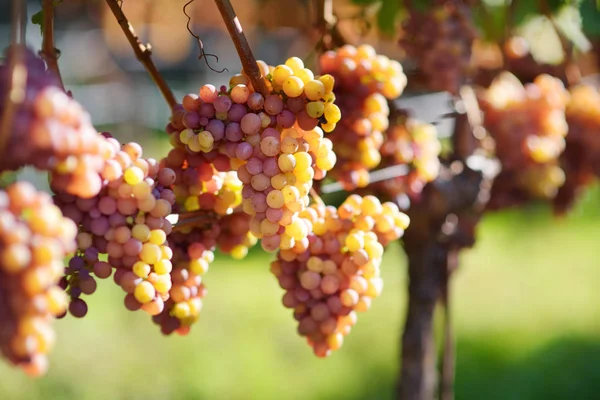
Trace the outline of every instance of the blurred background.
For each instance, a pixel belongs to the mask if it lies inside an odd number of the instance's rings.
[[[295,320],[279,302],[283,292],[268,270],[272,256],[255,249],[245,261],[235,261],[225,256],[218,257],[206,279],[208,294],[200,321],[187,337],[163,337],[145,314],[127,312],[122,304],[122,292],[111,282],[101,282],[97,293],[89,298],[90,311],[83,321],[68,317],[57,322],[58,341],[47,376],[34,381],[0,361],[0,400],[191,399],[392,399],[398,368],[400,337],[404,320],[406,289],[406,260],[400,245],[391,245],[381,268],[386,287],[369,312],[361,315],[358,324],[341,349],[326,360],[318,359],[295,331]],[[600,189],[594,185],[567,218],[555,219],[546,204],[533,204],[524,208],[487,215],[478,230],[476,248],[464,252],[452,286],[452,303],[457,339],[457,399],[596,399],[600,390],[600,270]],[[98,129],[110,131],[123,142],[133,140],[143,144],[147,156],[163,157],[170,147],[163,132],[170,111],[131,50],[120,29],[103,1],[64,0],[57,8],[56,34],[61,56],[59,62],[66,88],[89,110]],[[212,0],[196,0],[185,9],[191,18],[189,28],[202,39],[205,51],[218,57],[199,60],[199,46],[188,30],[183,0],[124,0],[123,9],[143,42],[151,42],[155,61],[179,99],[205,83],[224,84],[240,69],[239,59]],[[273,65],[293,55],[314,61],[316,38],[306,0],[240,0],[232,1],[256,56]],[[369,32],[362,40],[373,44],[382,53],[395,58],[400,56],[395,39]],[[10,1],[0,3],[0,48],[8,46]],[[546,43],[544,57],[553,58],[552,48],[561,45],[535,27],[529,29]],[[39,25],[27,25],[27,43],[38,50],[41,46]],[[356,15],[358,8],[336,0],[336,10],[342,15]],[[40,11],[40,1],[28,1],[29,17]],[[342,21],[349,33],[357,32],[356,22],[349,18]],[[43,177],[24,171],[42,187],[47,186]]]

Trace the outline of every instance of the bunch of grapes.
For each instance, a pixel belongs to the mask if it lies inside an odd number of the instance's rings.
[[[320,56],[320,65],[322,72],[333,75],[336,82],[335,94],[344,118],[328,137],[336,144],[335,151],[340,160],[335,170],[336,178],[342,182],[348,190],[358,187],[365,187],[369,182],[368,171],[378,166],[381,160],[380,149],[384,141],[384,133],[388,126],[389,108],[387,102],[400,96],[408,82],[401,64],[382,55],[377,55],[373,47],[369,45],[354,46],[346,45],[335,51],[328,51]]]
[[[600,177],[600,94],[596,88],[588,85],[574,86],[570,91],[570,100],[567,106],[566,113],[567,122],[569,127],[569,132],[566,138],[566,148],[561,157],[561,165],[565,172],[566,178],[565,184],[560,189],[554,202],[555,210],[561,213],[567,211],[573,203],[581,189],[590,184],[594,177]]]
[[[194,153],[175,147],[160,164],[173,169],[176,177],[172,186],[176,201],[176,208],[179,212],[179,220],[175,228],[168,237],[168,243],[173,252],[171,278],[173,285],[164,310],[153,318],[165,335],[174,332],[184,335],[188,333],[192,324],[198,320],[202,305],[202,299],[206,293],[202,280],[214,258],[214,250],[218,248],[238,259],[245,257],[249,248],[256,244],[257,240],[250,232],[249,217],[239,209],[242,199],[242,184],[233,171],[227,172],[218,171],[215,164],[208,161],[206,153]]]
[[[24,182],[18,182],[9,186],[6,191],[0,191],[0,351],[8,360],[24,369],[28,374],[36,376],[43,374],[47,368],[47,355],[54,345],[55,335],[51,325],[53,318],[65,312],[68,303],[65,294],[58,285],[64,270],[63,258],[75,249],[76,225],[63,215],[58,207],[53,204],[50,196],[42,192],[37,192],[31,184]]]
[[[25,96],[23,102],[19,103],[14,113],[11,126],[4,134],[9,135],[0,158],[0,171],[15,170],[30,164],[38,169],[50,171],[54,187],[80,197],[89,198],[97,194],[101,188],[102,180],[99,174],[105,163],[111,156],[110,148],[103,136],[98,133],[91,124],[90,116],[79,103],[72,99],[58,86],[56,77],[46,70],[44,62],[30,50],[18,47],[13,47],[8,50],[4,65],[0,66],[0,110],[7,106],[8,97],[4,95],[10,89],[13,73],[10,67],[12,58],[17,56],[18,52],[22,53],[26,70]]]
[[[380,277],[380,266],[385,245],[402,236],[409,223],[408,217],[399,211],[394,203],[381,203],[376,197],[368,195],[363,198],[352,194],[339,208],[316,203],[299,214],[311,223],[314,229],[306,239],[295,243],[287,249],[281,249],[276,260],[271,265],[271,271],[277,278],[285,293],[282,300],[284,306],[294,310],[294,317],[298,322],[298,333],[305,337],[317,357],[325,357],[341,347],[343,340],[357,320],[356,312],[368,311],[373,299],[379,296],[384,285]]]
[[[551,198],[555,196],[559,187],[564,183],[565,178],[564,173],[559,164],[559,158],[565,147],[565,139],[568,129],[565,117],[565,109],[569,96],[561,81],[548,75],[540,75],[533,82],[524,86],[511,73],[502,73],[488,89],[480,93],[480,103],[484,113],[484,125],[495,142],[495,152],[502,165],[502,172],[495,180],[489,207],[494,208],[517,204],[530,198]]]
[[[129,143],[122,146],[113,138],[107,137],[107,141],[113,148],[115,156],[106,163],[101,175],[104,180],[102,190],[93,198],[81,198],[57,190],[55,201],[65,214],[79,226],[77,238],[77,253],[70,261],[62,284],[71,297],[70,312],[74,317],[83,317],[87,312],[87,306],[80,294],[92,294],[96,289],[95,277],[103,279],[110,277],[115,267],[114,281],[126,292],[125,305],[129,310],[142,309],[151,315],[156,315],[164,310],[164,301],[168,299],[171,286],[172,252],[166,240],[172,229],[171,223],[166,217],[170,214],[176,197],[169,188],[175,181],[175,172],[171,169],[161,167],[156,160],[142,157],[142,148],[136,143]],[[106,261],[99,259],[102,254],[107,254]]]
[[[211,164],[219,171],[234,170],[243,185],[243,211],[251,216],[250,229],[254,236],[261,239],[262,248],[274,252],[282,242],[294,237],[300,240],[308,234],[308,226],[297,217],[297,213],[309,205],[308,194],[315,179],[322,179],[335,164],[336,157],[332,150],[332,142],[324,137],[323,130],[332,131],[341,117],[339,108],[333,102],[334,77],[327,75],[317,77],[295,56],[284,63],[273,68],[258,62],[270,93],[266,97],[255,91],[247,77],[241,74],[232,77],[229,87],[222,87],[218,90],[212,85],[203,85],[198,95],[190,94],[184,97],[181,108],[175,112],[167,128],[174,148],[192,154],[199,154],[205,164]]]
[[[409,57],[415,61],[422,80],[429,89],[445,91],[456,94],[469,72],[469,68],[472,48],[476,33],[471,20],[470,10],[465,0],[433,0],[433,4],[424,12],[412,10],[403,25],[403,34],[400,40],[400,45]]]
[[[381,149],[383,167],[398,165],[406,165],[409,169],[407,174],[383,181],[377,184],[377,188],[390,198],[395,198],[400,194],[406,194],[412,197],[418,196],[421,192],[426,183],[433,181],[438,175],[440,167],[439,155],[441,151],[441,145],[437,136],[437,130],[434,125],[420,122],[409,118],[401,117],[388,128],[385,141]]]

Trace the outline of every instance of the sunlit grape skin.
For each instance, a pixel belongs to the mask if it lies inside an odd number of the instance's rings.
[[[53,318],[63,316],[69,305],[63,286],[62,274],[64,270],[63,261],[67,255],[75,250],[77,228],[74,222],[64,216],[52,202],[51,198],[47,193],[39,192],[28,182],[17,182],[0,191],[0,323],[2,330],[0,337],[0,350],[2,355],[12,363],[20,367],[28,374],[35,376],[45,373],[47,366],[47,354],[51,351],[55,341],[52,324]],[[95,281],[83,280],[83,290],[91,294],[96,290]],[[75,308],[81,311],[80,305],[76,304]],[[88,257],[94,256],[88,251]]]
[[[494,209],[518,204],[529,198],[551,199],[555,197],[559,188],[565,183],[565,175],[558,161],[564,150],[569,127],[565,115],[565,110],[568,103],[569,95],[562,82],[557,78],[546,75],[540,75],[531,83],[524,85],[513,75],[507,72],[497,77],[488,89],[480,94],[480,102],[484,115],[484,126],[496,143],[496,155],[502,164],[502,170],[492,188],[491,199],[487,207]]]
[[[18,116],[7,129],[7,136],[0,155],[0,171],[15,171],[25,166],[31,166],[49,173],[51,187],[82,197],[89,198],[95,196],[102,187],[102,174],[117,175],[122,172],[113,165],[107,167],[106,161],[113,155],[105,138],[92,126],[90,116],[77,101],[66,94],[53,73],[47,71],[43,60],[28,48],[15,45],[6,49],[6,56],[0,66],[0,93],[7,93],[11,79],[10,70],[11,60],[18,54],[22,55],[27,74],[23,76],[27,94],[23,101],[16,103],[14,113]],[[0,98],[0,109],[4,110],[7,97],[3,94]]]
[[[171,212],[176,196],[169,187],[175,183],[177,177],[173,169],[160,165],[156,160],[142,157],[144,152],[139,144],[132,142],[121,145],[107,134],[105,135],[113,148],[114,160],[118,162],[124,173],[106,180],[97,196],[87,199],[75,198],[57,189],[54,199],[55,203],[69,215],[75,215],[74,209],[80,215],[77,253],[71,259],[65,275],[65,290],[71,298],[70,314],[81,319],[87,312],[87,305],[81,296],[94,294],[97,287],[95,278],[107,279],[115,268],[114,280],[126,293],[125,306],[131,310],[141,309],[152,315],[162,310],[164,300],[168,298],[168,290],[171,286],[170,277],[172,252],[166,249],[166,238],[171,233],[172,225],[166,218]],[[104,256],[107,261],[100,261]]]
[[[382,285],[379,270],[384,245],[401,237],[409,222],[408,217],[399,211],[398,207],[391,203],[381,204],[375,196],[350,195],[338,209],[320,204],[314,204],[299,213],[300,218],[305,218],[314,228],[305,239],[302,234],[289,240],[289,235],[295,236],[300,226],[296,219],[279,239],[292,245],[282,245],[277,258],[271,265],[271,271],[276,277],[281,288],[285,290],[282,300],[284,306],[293,310],[294,317],[298,322],[298,334],[306,338],[317,357],[326,357],[341,347],[344,338],[356,322],[356,313],[367,311],[370,307],[372,299],[381,295]],[[385,232],[378,230],[377,226],[384,226],[383,220],[393,221],[393,226]],[[363,231],[365,217],[373,219],[373,226]],[[301,239],[295,245],[294,239]]]
[[[336,50],[324,52],[320,57],[319,63],[325,75],[318,79],[326,93],[333,89],[335,103],[326,103],[322,106],[314,101],[306,105],[306,115],[324,117],[328,123],[322,125],[323,130],[329,133],[329,138],[336,144],[335,159],[331,156],[320,161],[320,165],[331,169],[334,177],[342,183],[347,190],[366,186],[369,182],[369,171],[377,167],[381,160],[380,150],[384,140],[384,135],[389,123],[388,120],[390,111],[386,101],[399,97],[406,85],[407,79],[400,64],[381,55],[377,55],[373,47],[366,45],[357,46],[345,45]],[[343,124],[329,125],[328,122],[338,120],[343,117]],[[331,81],[335,81],[334,88]]]

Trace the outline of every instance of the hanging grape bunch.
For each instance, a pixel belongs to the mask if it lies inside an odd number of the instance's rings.
[[[77,229],[74,223],[63,215],[58,207],[53,204],[49,195],[43,192],[37,192],[33,186],[26,182],[19,182],[11,185],[5,190],[0,191],[0,351],[9,361],[22,368],[26,373],[36,376],[45,373],[48,364],[47,355],[51,350],[55,341],[55,334],[52,327],[53,317],[63,314],[68,304],[66,295],[58,284],[64,269],[63,261],[67,254],[74,251]]]
[[[357,321],[357,312],[367,311],[370,307],[372,300],[380,295],[383,288],[383,282],[380,276],[380,266],[385,245],[401,237],[408,226],[410,220],[392,203],[381,204],[377,197],[352,195],[338,208],[317,203],[302,211],[300,215],[311,222],[313,230],[308,237],[308,243],[285,250],[281,249],[270,268],[285,292],[282,301],[284,306],[294,310],[294,317],[298,322],[298,334],[306,338],[317,357],[325,357],[341,347],[343,340]]]
[[[343,116],[342,120],[328,137],[335,143],[335,151],[340,160],[334,171],[334,177],[342,182],[347,190],[366,186],[369,182],[368,172],[378,166],[381,160],[380,149],[384,140],[384,133],[388,127],[389,108],[387,102],[400,96],[407,83],[401,64],[382,55],[377,55],[373,47],[368,45],[355,46],[345,45],[335,51],[326,51],[320,58],[320,67],[322,71],[335,77],[336,83],[335,93]]]
[[[62,283],[72,300],[68,310],[74,317],[83,317],[87,312],[87,305],[80,295],[92,295],[96,289],[95,278],[105,279],[110,277],[114,268],[114,281],[126,292],[125,305],[129,310],[142,309],[152,316],[162,312],[171,287],[172,252],[165,240],[172,230],[171,222],[166,218],[171,212],[176,195],[168,188],[175,180],[175,172],[168,168],[162,168],[156,160],[142,157],[142,147],[136,143],[129,143],[121,146],[117,140],[106,134],[108,143],[112,146],[114,157],[108,160],[102,172],[103,186],[98,195],[91,198],[77,197],[64,192],[56,191],[55,202],[79,227],[77,238],[77,253],[71,258]],[[106,261],[99,260],[102,253],[107,255]]]
[[[381,167],[387,167],[397,165],[406,165],[408,169],[406,174],[376,183],[377,190],[381,191],[384,196],[395,200],[400,195],[405,194],[412,198],[417,198],[426,184],[434,180],[438,175],[440,167],[439,155],[441,151],[441,145],[438,138],[436,126],[403,116],[399,116],[393,120],[386,133],[386,137],[381,149],[381,153],[383,157]]]
[[[403,25],[403,32],[399,42],[402,49],[406,52],[407,56],[415,60],[420,79],[427,88],[436,91],[447,91],[455,95],[469,73],[472,46],[476,35],[472,22],[467,0],[433,0],[432,5],[424,11],[411,9],[407,18]]]
[[[502,172],[495,180],[492,190],[492,197],[488,207],[493,208],[505,207],[521,203],[531,198],[549,199],[555,196],[559,187],[563,186],[565,175],[559,164],[559,158],[565,147],[565,139],[568,129],[565,117],[565,109],[569,96],[561,81],[548,75],[539,75],[534,82],[523,86],[519,80],[510,73],[502,73],[492,84],[489,89],[480,92],[480,103],[484,113],[484,125],[495,142],[495,152],[502,165]]]
[[[566,115],[569,131],[566,140],[566,148],[561,157],[561,165],[565,172],[566,180],[564,185],[559,190],[554,202],[555,212],[564,213],[570,208],[580,191],[592,182],[594,177],[600,177],[600,94],[596,88],[588,85],[578,85],[570,89],[570,100],[566,109]]]
[[[19,46],[13,46],[7,50],[4,62],[0,67],[0,93],[4,94],[10,89],[13,73],[10,67],[14,57],[22,59],[26,72],[27,79],[24,83],[24,99],[13,113],[11,126],[7,131],[8,137],[0,158],[0,171],[16,170],[28,164],[41,170],[50,171],[54,187],[81,197],[91,197],[97,194],[101,186],[101,179],[99,174],[110,155],[110,149],[103,137],[92,127],[90,116],[79,103],[69,97],[58,85],[56,77],[46,69],[45,63],[30,50]],[[0,110],[5,108],[6,95],[0,97]]]
[[[173,286],[170,291],[170,296],[163,311],[153,318],[165,335],[174,332],[184,335],[188,333],[192,324],[198,320],[206,290],[202,280],[214,258],[214,251],[218,246],[221,251],[239,259],[245,257],[249,248],[256,244],[256,239],[249,231],[249,217],[240,211],[242,185],[234,172],[218,172],[214,165],[207,161],[204,153],[195,153],[187,152],[180,148],[173,148],[160,164],[172,167],[175,173],[175,179],[172,187],[175,194],[176,208],[188,210],[179,214],[180,221],[167,239],[173,254],[173,268],[171,275]]]
[[[190,94],[184,98],[183,107],[175,112],[167,129],[174,147],[195,154],[221,171],[234,170],[242,184],[242,210],[250,216],[250,231],[257,238],[262,239],[261,244],[266,251],[276,251],[282,244],[289,245],[294,241],[306,240],[309,227],[297,214],[309,204],[308,195],[315,179],[323,179],[336,162],[336,156],[332,150],[332,142],[324,136],[323,130],[332,131],[341,117],[339,108],[333,103],[333,77],[329,75],[317,77],[296,57],[292,57],[283,64],[274,67],[258,62],[269,92],[266,96],[255,91],[248,77],[242,74],[232,77],[229,87],[216,88],[211,85],[203,85],[198,95]],[[184,200],[182,212],[194,211]]]

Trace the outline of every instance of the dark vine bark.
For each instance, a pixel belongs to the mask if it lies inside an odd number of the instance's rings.
[[[409,299],[408,308],[402,341],[402,362],[401,383],[399,387],[399,398],[405,400],[429,400],[434,398],[437,384],[436,361],[436,350],[434,341],[433,322],[434,311],[442,289],[444,280],[442,271],[444,267],[447,250],[440,244],[435,236],[431,236],[424,240],[417,243],[413,242],[414,238],[407,232],[405,239],[406,250],[409,260]]]
[[[454,396],[454,345],[449,307],[449,285],[452,272],[457,268],[459,250],[473,245],[475,230],[487,200],[493,174],[483,168],[476,170],[469,168],[465,161],[478,147],[473,135],[473,129],[477,124],[477,106],[469,103],[468,96],[462,96],[465,104],[459,105],[463,112],[457,115],[454,136],[454,160],[449,161],[439,177],[425,188],[421,202],[413,205],[409,211],[411,226],[404,236],[404,248],[409,260],[409,294],[408,307],[402,340],[402,365],[396,397],[402,400],[432,400],[437,397],[438,391],[437,353],[434,339],[433,320],[436,304],[441,301],[445,307],[444,348],[440,393],[442,400],[452,400]]]

